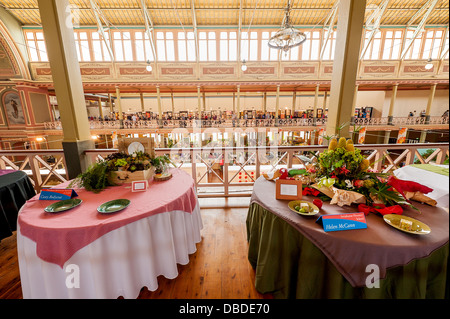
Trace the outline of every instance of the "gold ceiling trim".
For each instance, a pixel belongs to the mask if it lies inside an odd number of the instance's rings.
[[[192,0],[197,26],[239,26],[239,11],[242,11],[242,25],[263,26],[280,26],[284,15],[285,0],[242,0],[242,9],[240,9],[240,0],[219,1],[215,0]],[[194,25],[191,0],[146,0],[147,7],[152,17],[155,26],[178,26],[182,23],[185,27]],[[139,0],[96,0],[97,5],[112,25],[121,26],[144,25],[143,17]],[[306,25],[322,25],[337,0],[292,0],[291,24],[295,26]],[[381,20],[381,25],[407,25],[410,19],[426,4],[427,0],[391,0]],[[37,0],[0,0],[0,5],[12,14],[24,25],[40,25],[40,15]],[[92,26],[96,24],[95,17],[89,4],[89,0],[70,0],[69,2],[76,12],[80,26]],[[427,20],[427,25],[449,25],[449,0],[440,0]],[[381,5],[382,0],[367,0],[367,7],[366,18],[370,15],[371,10]],[[420,17],[416,17],[416,24],[420,22]]]

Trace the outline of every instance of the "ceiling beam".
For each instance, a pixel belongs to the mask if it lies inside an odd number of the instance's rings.
[[[339,4],[339,0],[338,0],[333,7],[327,17],[324,23],[324,27],[323,28],[325,32],[325,34],[322,33],[323,38],[322,43],[322,45],[320,53],[319,60],[322,60],[327,43],[331,36],[334,30],[334,25],[336,21],[336,15],[338,10]]]
[[[195,48],[196,60],[198,66],[199,60],[199,49],[198,34],[197,25],[196,10],[194,2],[194,0],[190,0],[191,9],[192,19],[193,30],[194,36]]]
[[[329,11],[334,7],[291,7],[291,11]],[[107,7],[100,7],[99,5],[99,9],[103,11],[130,10],[141,10],[141,7],[132,6],[128,7],[113,7],[115,8]],[[239,10],[239,7],[224,7],[226,8],[218,7],[196,7],[196,11],[221,10]],[[420,10],[422,7],[404,7],[402,8],[388,8],[385,10],[393,11],[397,11]],[[26,11],[39,10],[39,7],[28,7],[24,8],[16,7],[6,7],[5,5],[5,9],[10,10],[17,10]],[[278,11],[286,9],[284,7],[269,7],[271,8],[260,7],[255,10],[262,10],[267,11],[274,10]],[[157,11],[172,11],[174,8],[162,7],[152,7],[148,10]],[[448,11],[448,7],[442,7],[434,9],[438,11],[442,10]],[[183,8],[177,8],[177,10],[191,10],[190,6]],[[84,8],[77,7],[76,10],[91,10],[88,7]],[[242,8],[243,11],[250,10],[254,11],[254,8]]]
[[[420,32],[423,31],[426,21],[436,5],[438,1],[439,0],[428,0],[422,8],[420,8],[408,22],[407,24],[407,28],[405,31],[406,33],[408,29],[423,12],[425,12],[419,24],[414,28],[413,29],[415,30],[413,35],[412,38],[407,40],[405,44],[405,46],[401,54],[400,59],[401,60],[405,59],[406,54],[410,48]]]
[[[97,4],[94,0],[89,0],[91,8],[88,10],[92,10],[94,14],[96,21],[98,29],[98,31],[101,35],[103,41],[107,49],[112,61],[115,61],[115,57],[114,52],[111,45],[112,38],[111,33],[111,26],[107,19],[105,18]],[[107,31],[109,36],[107,41],[107,39],[105,35],[105,31]],[[105,23],[107,29],[103,28],[103,23]]]
[[[242,0],[240,0],[239,3],[239,9],[238,26],[238,30],[237,41],[238,39],[237,48],[237,53],[238,71],[240,68],[240,62],[242,61],[241,52],[241,38],[242,20],[242,14],[243,10],[242,5]]]
[[[383,15],[385,12],[390,0],[384,0],[371,14],[366,20],[365,30],[368,31],[369,35],[367,39],[364,44],[363,50],[361,52],[360,59],[362,60],[375,35],[379,30],[380,25],[381,23],[381,19]]]
[[[155,35],[154,33],[153,22],[150,15],[146,4],[146,0],[141,0],[141,9],[143,14],[145,29],[145,31],[148,37],[150,42],[153,55],[154,62],[155,68],[156,68],[158,61],[155,42]],[[149,60],[148,56],[146,59]]]

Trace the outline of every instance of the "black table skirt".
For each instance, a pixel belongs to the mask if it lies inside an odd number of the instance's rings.
[[[11,236],[13,231],[17,230],[17,222],[18,212],[28,199],[32,198],[36,193],[32,184],[25,172],[21,171],[17,171],[0,176],[0,240],[7,237]]]

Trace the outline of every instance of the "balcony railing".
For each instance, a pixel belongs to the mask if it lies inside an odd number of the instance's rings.
[[[231,120],[232,119],[223,120],[163,120],[159,122],[156,120],[138,120],[134,121],[126,120],[123,121],[123,129],[147,129],[170,128],[207,128],[211,127],[220,128],[245,127],[286,127],[319,126],[327,124],[327,118],[293,118],[291,119],[247,119]],[[449,117],[434,116],[432,117],[395,117],[390,123],[388,117],[376,118],[356,118],[352,119],[352,124],[359,126],[369,126],[392,125],[398,126],[421,125],[442,125],[449,124]],[[90,120],[90,129],[121,129],[120,120],[103,121],[94,120]],[[44,122],[44,128],[50,130],[62,130],[62,126],[60,121],[54,122]]]
[[[257,147],[214,147],[192,148],[162,148],[154,149],[157,155],[169,155],[174,166],[188,172],[193,178],[198,190],[199,197],[217,197],[250,196],[254,182],[261,174],[281,167],[290,168],[299,168],[310,162],[315,162],[319,154],[328,147],[319,145],[310,146],[279,146]],[[37,192],[68,180],[63,150],[16,150],[12,151],[0,150],[0,169],[23,170],[29,175]],[[404,165],[414,164],[413,162],[442,164],[449,155],[449,143],[417,143],[415,144],[392,144],[356,145],[370,161],[373,169],[382,172],[390,172]],[[113,153],[118,149],[92,149],[85,152],[92,163]],[[419,151],[433,149],[429,156],[425,157]]]

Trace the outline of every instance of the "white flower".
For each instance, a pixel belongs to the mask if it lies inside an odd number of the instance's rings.
[[[346,187],[349,188],[353,189],[354,187],[352,183],[352,181],[351,181],[347,179],[346,181],[345,179]]]

